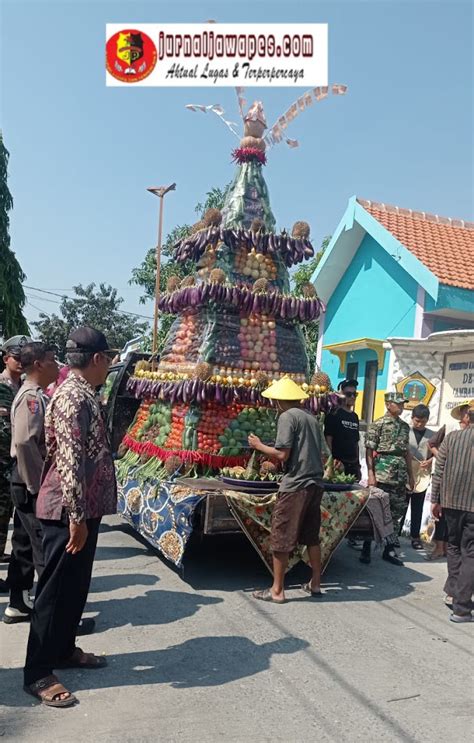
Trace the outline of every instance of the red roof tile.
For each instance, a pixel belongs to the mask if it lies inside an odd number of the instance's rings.
[[[435,274],[441,283],[474,290],[474,223],[458,219],[448,218],[358,198],[357,202],[376,219],[401,243],[414,254],[416,258]]]

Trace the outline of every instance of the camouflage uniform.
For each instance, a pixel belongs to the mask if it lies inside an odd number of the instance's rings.
[[[7,539],[9,523],[13,511],[10,490],[10,476],[12,464],[12,460],[10,455],[11,437],[11,432],[10,411],[16,392],[18,391],[16,386],[8,376],[3,372],[0,376],[0,557],[4,554],[5,547]]]
[[[378,452],[374,462],[374,471],[377,482],[377,486],[389,494],[393,521],[395,526],[403,516],[406,509],[406,500],[408,473],[405,456],[409,447],[409,425],[400,418],[395,418],[388,413],[369,425],[365,441],[365,447]]]

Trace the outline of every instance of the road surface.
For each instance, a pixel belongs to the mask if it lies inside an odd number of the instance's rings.
[[[37,743],[91,741],[131,743],[218,742],[400,741],[465,740],[472,732],[472,683],[469,678],[474,648],[474,625],[453,626],[442,600],[446,563],[428,563],[404,541],[405,568],[385,564],[378,553],[370,566],[360,565],[357,553],[344,543],[336,552],[324,576],[325,598],[309,599],[297,587],[307,575],[305,566],[300,566],[289,575],[288,603],[280,606],[254,601],[250,590],[268,585],[269,575],[244,537],[211,540],[208,544],[194,546],[185,561],[184,580],[114,516],[102,526],[87,614],[97,618],[97,632],[79,643],[85,650],[108,655],[109,666],[104,670],[62,671],[59,677],[80,698],[80,705],[66,710],[42,708],[22,691],[22,670],[28,626],[0,624],[1,667],[0,676],[0,732],[1,740],[33,741]],[[0,612],[6,604],[6,597],[0,594]]]

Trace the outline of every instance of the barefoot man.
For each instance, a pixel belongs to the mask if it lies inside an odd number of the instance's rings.
[[[270,386],[262,395],[275,401],[279,414],[275,447],[265,445],[257,436],[250,434],[248,438],[250,446],[283,464],[284,472],[272,517],[271,536],[274,581],[271,588],[253,593],[255,598],[279,604],[285,602],[284,579],[290,554],[298,544],[306,545],[313,573],[311,581],[302,588],[313,597],[321,595],[320,583],[321,559],[319,536],[321,518],[320,507],[323,490],[322,484],[323,470],[321,455],[321,431],[316,418],[300,406],[300,401],[309,397],[291,378],[285,377]]]

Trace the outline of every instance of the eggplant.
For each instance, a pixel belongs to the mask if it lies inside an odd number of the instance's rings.
[[[231,304],[235,307],[239,307],[242,297],[242,291],[237,287],[235,286],[231,288],[230,293],[230,300]]]
[[[201,283],[200,291],[200,295],[201,301],[202,303],[206,303],[206,302],[210,296],[210,287],[211,287],[210,283],[206,282],[202,284]]]

